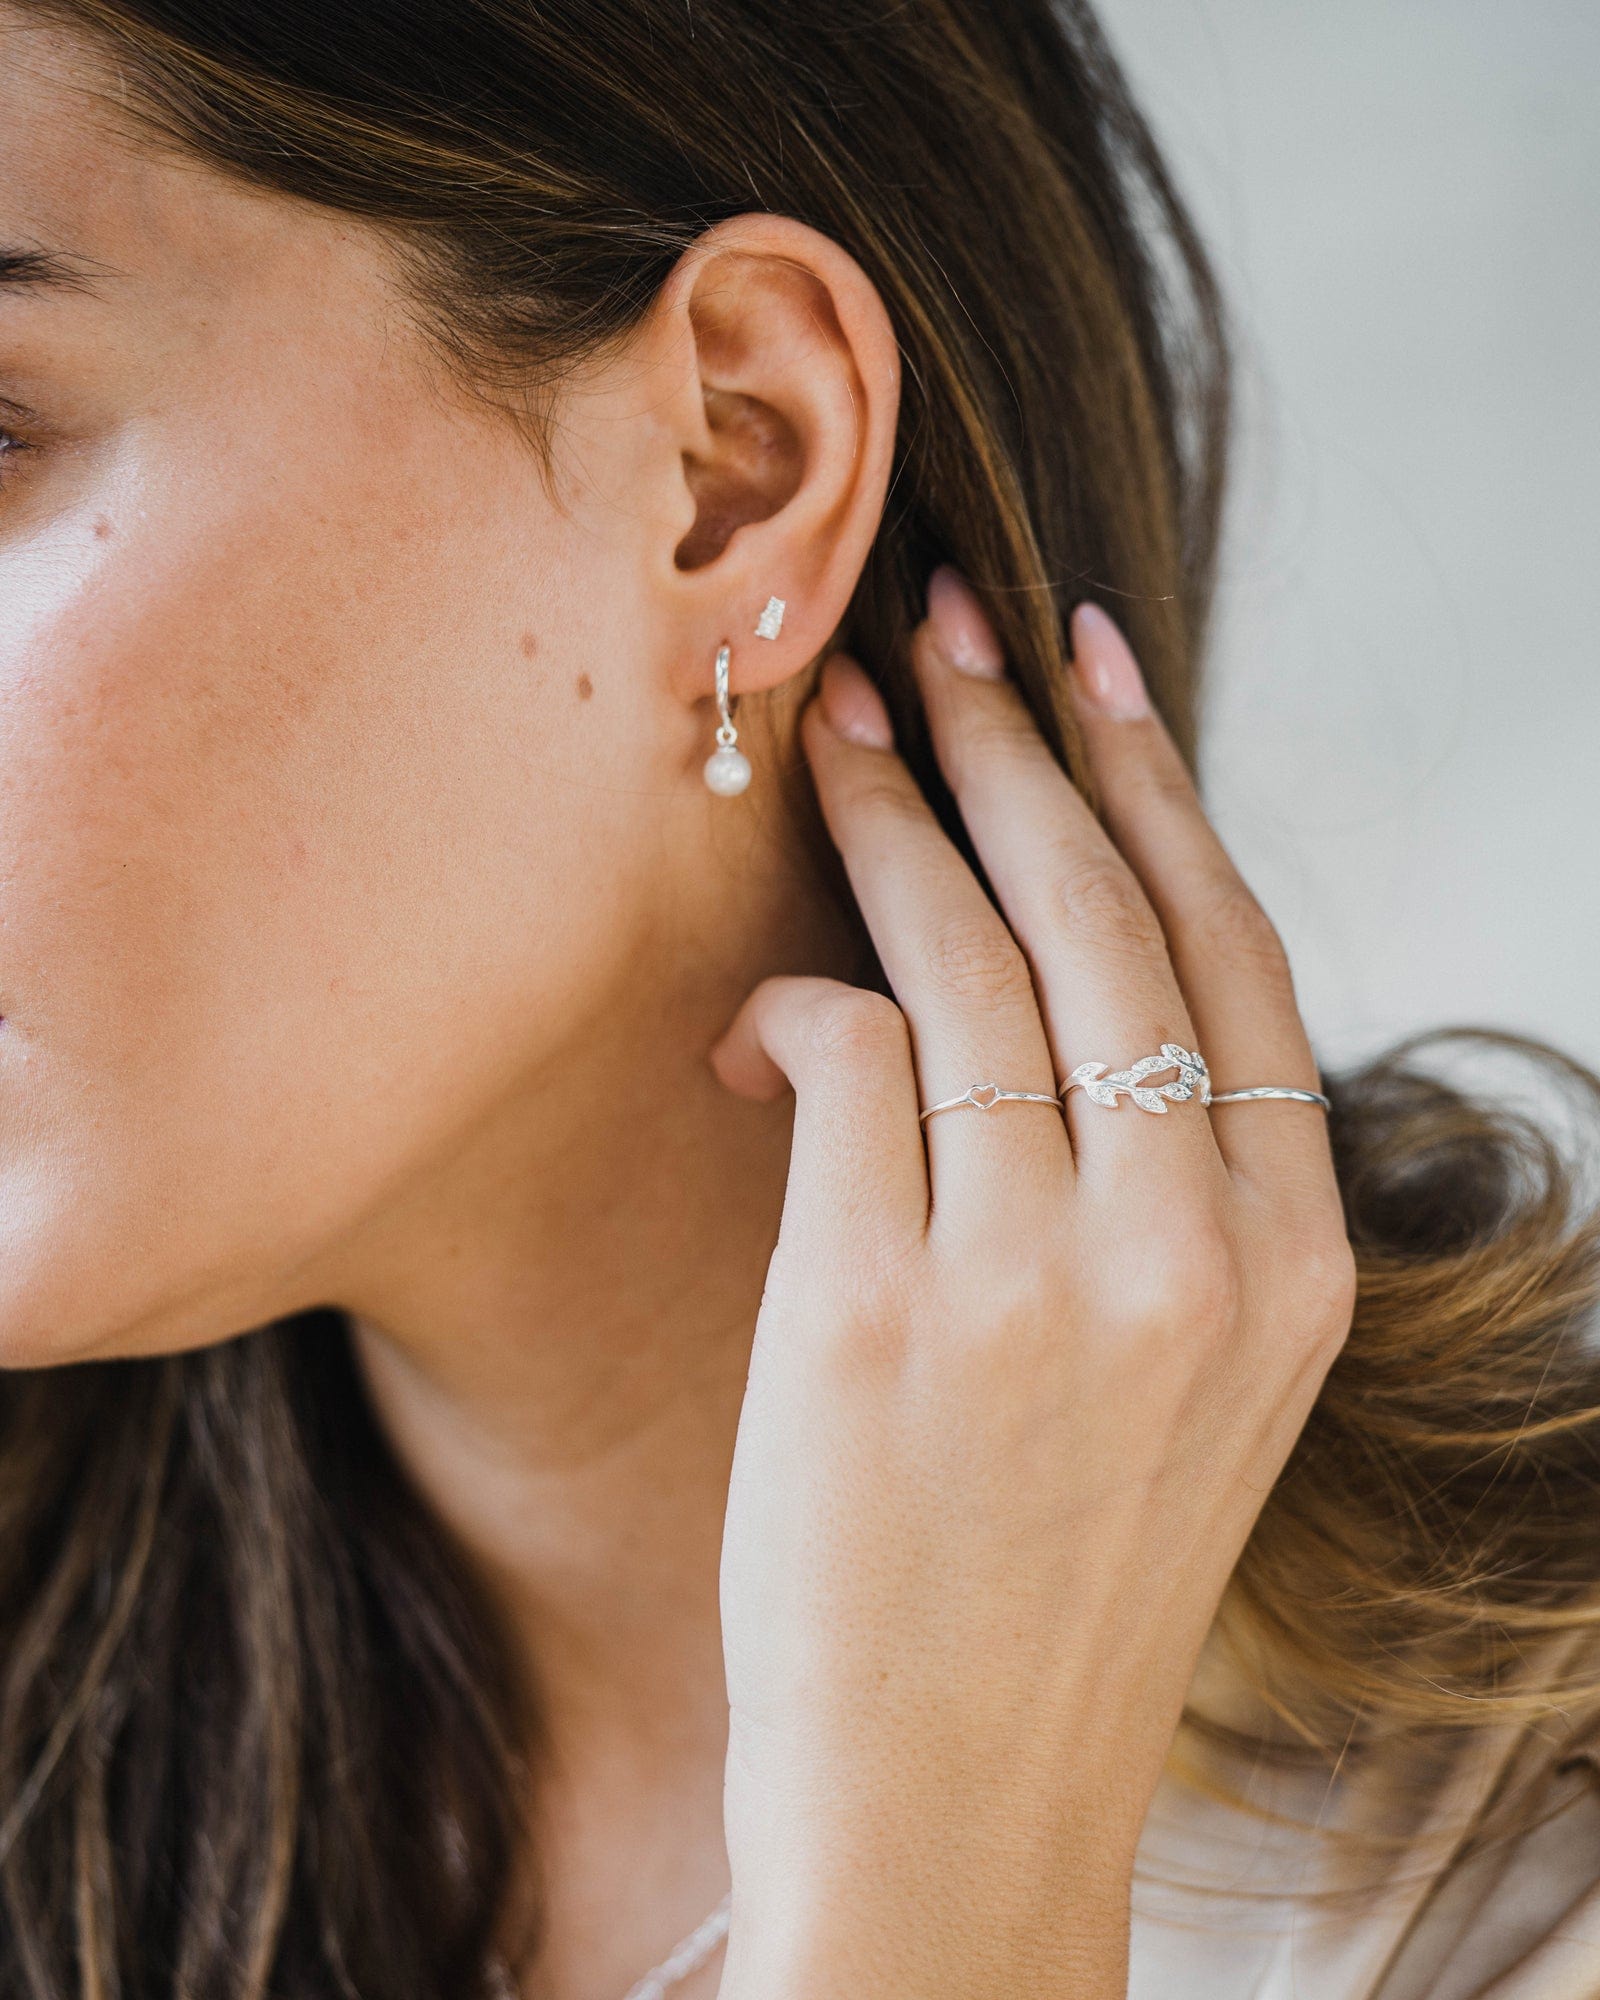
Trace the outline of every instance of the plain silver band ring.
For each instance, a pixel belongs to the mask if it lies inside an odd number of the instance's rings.
[[[1290,1087],[1264,1086],[1211,1094],[1211,1104],[1258,1099],[1284,1099],[1313,1102],[1331,1111],[1331,1100],[1323,1093]]]
[[[1060,1111],[1064,1108],[1056,1096],[1038,1092],[1003,1090],[993,1083],[974,1084],[961,1095],[934,1105],[919,1114],[920,1123],[939,1112],[957,1108],[968,1107],[986,1111],[996,1103],[1014,1101],[1035,1102],[1049,1105]]]

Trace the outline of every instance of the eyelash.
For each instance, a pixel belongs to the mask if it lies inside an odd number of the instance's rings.
[[[0,488],[10,476],[6,461],[14,454],[30,449],[24,441],[3,429],[0,429]]]

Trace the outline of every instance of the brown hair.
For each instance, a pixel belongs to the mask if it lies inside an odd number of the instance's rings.
[[[450,0],[344,9],[288,0],[28,0],[114,60],[120,112],[246,182],[359,216],[390,233],[417,323],[461,381],[519,415],[567,363],[633,327],[682,251],[712,222],[755,207],[796,215],[842,243],[880,289],[903,348],[903,404],[891,496],[842,636],[885,687],[905,749],[952,833],[971,852],[929,755],[905,654],[930,566],[955,561],[985,594],[1026,694],[1074,779],[1089,784],[1063,692],[1063,609],[1088,593],[1113,602],[1180,746],[1193,759],[1197,683],[1218,541],[1230,398],[1224,318],[1207,260],[1124,80],[1082,0],[704,0],[665,10],[632,0]],[[485,1953],[512,1887],[539,1728],[502,1635],[440,1527],[409,1490],[364,1402],[340,1314],[304,1313],[197,1353],[12,1375],[4,1384],[0,1496],[0,1996],[459,2000],[483,1991]],[[1271,1688],[1312,1741],[1336,1747],[1358,1715],[1417,1732],[1597,1695],[1520,1665],[1544,1640],[1600,1624],[1600,1520],[1594,1496],[1600,1367],[1578,1335],[1600,1289],[1600,1227],[1540,1123],[1447,1085],[1407,1043],[1359,1073],[1329,1079],[1332,1135],[1362,1275],[1355,1328],[1241,1564],[1230,1608],[1256,1638]],[[1518,1038],[1502,1038],[1595,1122],[1600,1077]]]

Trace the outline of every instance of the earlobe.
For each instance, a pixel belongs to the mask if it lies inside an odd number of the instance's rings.
[[[714,668],[714,694],[718,710],[717,747],[703,765],[703,777],[710,791],[721,796],[736,796],[748,788],[753,772],[747,756],[738,748],[738,731],[731,712],[730,679],[731,647],[725,642],[719,647]],[[779,636],[786,608],[785,600],[770,595],[755,625],[755,636],[774,642]]]

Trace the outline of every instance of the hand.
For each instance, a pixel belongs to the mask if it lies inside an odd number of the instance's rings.
[[[990,2000],[1123,1995],[1133,1854],[1203,1642],[1235,1562],[1351,1322],[1355,1280],[1321,1107],[1291,1100],[1103,1108],[1075,1089],[1064,1103],[917,1113],[982,1081],[1046,1093],[1085,1059],[1122,1067],[1171,1040],[1206,1056],[1218,1091],[1259,1082],[1319,1085],[1280,942],[1207,823],[1177,749],[1153,711],[1121,716],[1093,702],[1082,669],[1110,668],[1137,706],[1138,669],[1110,621],[1075,615],[1075,696],[1101,789],[1109,834],[1062,772],[1009,681],[975,598],[945,571],[912,651],[940,762],[1005,914],[998,914],[892,749],[883,705],[857,664],[835,655],[801,726],[823,809],[898,1001],[814,977],[770,978],[752,992],[711,1057],[727,1086],[758,1099],[796,1090],[791,1169],[738,1431],[723,1549],[722,1614],[731,1717],[725,1807],[735,1895],[724,2000]]]

